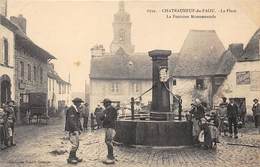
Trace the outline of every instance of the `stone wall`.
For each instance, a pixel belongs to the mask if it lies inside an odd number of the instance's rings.
[[[133,97],[137,97],[141,95],[144,92],[152,87],[152,82],[148,80],[105,80],[91,79],[90,82],[90,112],[94,111],[95,107],[102,102],[104,98],[109,98],[114,101],[120,101],[122,105],[123,104],[130,103],[130,98]],[[146,106],[150,100],[151,101],[152,97],[152,93],[151,91],[142,97],[142,104],[143,102]],[[118,92],[112,92],[112,84],[114,83],[118,83]],[[135,92],[133,88],[133,83],[137,83],[138,84],[140,88],[138,92]]]
[[[231,98],[245,98],[246,100],[247,113],[253,114],[252,113],[252,111],[251,111],[253,103],[253,99],[256,98],[260,99],[260,61],[249,61],[247,62],[237,62],[234,66],[231,72],[227,77],[223,84],[219,89],[214,97],[214,104],[217,105],[221,102],[221,97],[226,96],[224,97]],[[236,81],[236,73],[239,72],[244,72],[249,70],[250,74],[250,83],[248,84],[237,84]],[[252,85],[258,85],[259,85],[257,89]],[[258,73],[258,79],[257,76],[252,73],[256,73],[254,74]],[[257,79],[258,83],[258,84],[256,82]]]
[[[0,24],[0,78],[2,75],[6,75],[10,78],[11,82],[11,98],[14,99],[15,92],[14,75],[14,40],[14,36],[13,32],[8,29]],[[5,38],[8,42],[8,65],[7,67],[4,63],[4,61],[3,48],[4,40]],[[1,95],[1,91],[0,93]]]
[[[47,73],[48,69],[47,64],[47,59],[41,59],[37,57],[37,54],[32,56],[26,53],[22,50],[15,50],[15,100],[17,103],[19,109],[20,103],[20,99],[21,99],[20,95],[23,93],[40,92],[42,92],[47,93],[48,89],[48,82]],[[31,80],[28,80],[28,64],[32,65],[31,66]],[[24,76],[22,79],[21,72],[21,66],[20,62],[24,62]],[[34,80],[34,66],[35,66],[37,70],[36,80]],[[40,76],[40,68],[42,68],[42,81],[41,83]],[[18,119],[20,116],[20,109],[18,112]]]
[[[196,78],[192,77],[194,78],[189,77],[191,78],[176,78],[176,85],[172,85],[171,83],[172,87],[171,88],[173,93],[178,95],[181,96],[182,100],[183,109],[185,110],[189,110],[191,106],[191,103],[194,102],[195,98],[197,98],[210,104],[212,99],[211,98],[212,82],[210,77],[204,77],[200,79],[204,79],[205,88],[203,89],[197,89],[195,88],[196,84]]]
[[[131,80],[104,80],[90,79],[90,110],[93,111],[98,103],[99,105],[105,97],[115,101],[119,101],[123,104],[126,103],[130,103],[130,97],[137,97],[147,90],[152,87],[152,81],[146,80],[141,80],[137,81]],[[212,103],[212,81],[210,77],[203,77],[204,81],[205,87],[204,89],[195,89],[196,81],[196,78],[176,78],[176,87],[172,83],[171,79],[170,84],[171,91],[175,94],[180,95],[183,101],[183,109],[186,110],[190,109],[190,106],[196,97],[197,98],[208,103]],[[142,103],[147,104],[152,100],[152,90],[142,97]],[[133,92],[132,85],[133,82],[138,82],[142,85],[139,93]],[[111,90],[111,84],[115,82],[119,83],[119,92],[114,94]],[[171,97],[171,104],[172,102],[172,94]]]

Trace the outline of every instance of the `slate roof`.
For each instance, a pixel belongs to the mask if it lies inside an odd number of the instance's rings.
[[[219,62],[218,68],[216,74],[217,75],[226,75],[230,74],[231,71],[233,67],[237,60],[236,56],[233,54],[232,53],[230,50],[226,50],[222,55],[222,56]]]
[[[49,67],[48,66],[48,71],[47,75],[48,77],[53,79],[57,81],[58,83],[69,84],[70,86],[70,83],[66,81],[65,81],[59,76],[57,72]]]
[[[177,59],[177,62],[171,65],[176,66],[176,67],[174,71],[175,75],[178,76],[204,76],[213,75],[216,73],[218,66],[219,61],[225,49],[222,43],[218,37],[215,31],[216,30],[191,30],[188,34],[183,44]]]
[[[14,33],[15,37],[15,45],[16,49],[22,49],[28,53],[33,56],[38,56],[42,58],[49,59],[55,59],[55,57],[40,47],[31,40],[21,29],[8,19],[4,16],[0,14],[0,24],[7,28]]]
[[[97,58],[91,59],[91,65],[90,78],[101,79],[149,79],[149,81],[152,77],[151,68],[152,70],[151,58],[146,54],[138,55],[134,55],[130,56],[126,54],[122,48],[121,48],[112,56],[106,56],[101,58]]]
[[[182,77],[187,77],[210,76],[215,75],[218,70],[219,62],[225,49],[222,43],[214,30],[191,30],[186,38],[182,47],[179,53],[173,53],[169,58],[169,70],[171,76]],[[152,63],[151,59],[148,55],[148,53],[129,55],[126,54],[122,48],[120,48],[115,55],[107,56],[100,58],[92,58],[91,65],[90,78],[95,79],[143,79],[152,80]]]
[[[260,60],[260,47],[259,49],[260,45],[260,27],[254,34],[249,41],[245,49],[243,54],[239,60],[237,61],[251,61]]]

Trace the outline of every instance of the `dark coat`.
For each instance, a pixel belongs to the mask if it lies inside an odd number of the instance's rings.
[[[253,114],[255,116],[260,116],[260,104],[258,103],[256,104],[254,104],[252,108]]]
[[[227,107],[227,117],[230,118],[237,118],[239,113],[238,112],[238,106],[235,104],[231,105],[230,102]]]
[[[117,118],[117,113],[116,109],[112,106],[111,105],[109,106],[103,111],[104,115],[103,120],[103,127],[106,128],[111,128],[115,129],[115,125]]]
[[[77,112],[74,106],[72,106],[68,108],[66,112],[66,118],[65,127],[65,131],[73,132],[76,131],[81,131],[82,129],[82,127],[80,121],[80,112]]]
[[[205,111],[203,106],[202,105],[198,105],[196,106],[189,112],[194,115],[192,116],[196,119],[200,119],[204,117],[205,115]]]

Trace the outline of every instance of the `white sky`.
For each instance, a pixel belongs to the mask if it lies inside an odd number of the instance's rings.
[[[114,1],[98,1],[76,0],[8,0],[8,16],[16,16],[21,13],[27,20],[27,34],[33,41],[43,48],[51,53],[58,59],[54,61],[56,71],[67,81],[70,72],[72,87],[72,91],[84,91],[84,83],[89,81],[90,57],[90,48],[96,44],[103,44],[107,51],[109,51],[109,46],[112,40],[113,32],[112,28],[113,14],[117,12],[118,8],[118,2]],[[216,0],[200,1],[190,0],[180,1],[126,1],[126,11],[131,15],[132,27],[132,42],[135,46],[136,52],[147,52],[154,49],[170,49],[175,52],[178,52],[187,34],[190,29],[215,29],[226,49],[230,43],[242,43],[246,44],[255,31],[260,27],[260,15],[259,11],[260,1],[244,1]],[[231,14],[223,14],[217,13],[217,19],[166,19],[164,14],[160,13],[162,8],[215,8],[216,10],[225,9],[236,9],[238,12]],[[150,14],[145,11],[148,9],[154,9],[158,12],[155,14]],[[75,65],[76,61],[80,61],[80,66]]]

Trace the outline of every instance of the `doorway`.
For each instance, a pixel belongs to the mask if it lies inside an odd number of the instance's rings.
[[[5,75],[4,75],[0,77],[0,96],[1,96],[0,100],[0,104],[1,106],[9,100],[11,99],[11,82],[9,76]]]

